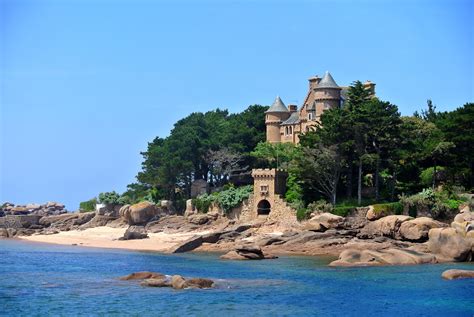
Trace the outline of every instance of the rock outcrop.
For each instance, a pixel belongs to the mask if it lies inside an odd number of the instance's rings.
[[[437,228],[429,230],[429,237],[428,246],[431,252],[441,258],[451,261],[472,261],[474,258],[474,212],[465,211],[457,215],[449,228]]]
[[[304,228],[311,231],[324,231],[330,229],[339,228],[342,224],[345,218],[329,213],[320,213],[322,214],[317,214],[307,221]]]
[[[143,239],[148,238],[148,234],[146,232],[145,228],[142,226],[129,226],[129,228],[125,231],[124,236],[120,238],[120,240],[124,240]]]
[[[4,215],[37,215],[41,216],[54,215],[62,214],[67,212],[64,205],[60,203],[56,202],[48,202],[44,204],[38,204],[34,203],[23,205],[16,205],[8,202],[3,204],[0,210]]]
[[[465,270],[451,269],[443,272],[442,275],[443,278],[448,280],[459,279],[470,278],[474,278],[474,270]]]
[[[220,257],[221,259],[232,260],[255,260],[270,259],[274,259],[278,257],[272,255],[264,254],[261,248],[257,246],[249,245],[242,245],[244,246],[239,246],[234,250],[228,252]]]
[[[421,217],[406,221],[401,224],[399,230],[399,237],[404,240],[414,241],[419,242],[423,242],[428,240],[428,234],[431,229],[436,228],[442,228],[448,226],[444,223],[440,222],[428,217]]]
[[[384,236],[397,239],[400,238],[399,229],[403,222],[414,219],[412,217],[400,215],[390,215],[369,223],[363,228],[358,236],[360,238],[367,238],[371,239],[380,236]]]
[[[142,202],[132,205],[126,205],[121,208],[119,212],[120,216],[130,225],[142,225],[147,223],[160,214],[160,209],[154,204],[144,201],[146,202]]]
[[[429,230],[429,237],[428,246],[430,251],[434,254],[449,261],[470,261],[472,258],[473,238],[468,238],[459,233],[453,228],[438,228]]]
[[[203,241],[202,236],[198,235],[190,238],[178,244],[169,250],[169,253],[181,253],[191,251],[197,248],[202,245]]]

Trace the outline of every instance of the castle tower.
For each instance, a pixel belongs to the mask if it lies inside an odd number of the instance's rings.
[[[323,77],[314,89],[315,107],[316,117],[319,118],[324,111],[330,109],[340,107],[341,103],[341,92],[342,88],[338,86],[329,72],[327,71]]]
[[[279,196],[284,196],[286,191],[286,179],[288,174],[282,170],[274,169],[252,169],[252,176],[254,179],[254,199],[253,214],[257,216],[264,216],[269,215],[276,206],[276,201]]]
[[[282,101],[279,96],[277,96],[271,107],[265,112],[266,114],[265,125],[266,123],[266,138],[267,142],[273,143],[277,143],[281,142],[280,125],[285,120],[290,116],[290,112],[287,108]]]

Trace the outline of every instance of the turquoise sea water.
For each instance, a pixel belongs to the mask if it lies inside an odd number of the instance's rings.
[[[165,255],[150,253],[51,245],[0,239],[0,316],[104,316],[117,315],[140,316],[364,316],[474,316],[474,280],[464,280],[444,281],[440,275],[445,269],[454,268],[474,269],[474,265],[458,263],[433,265],[365,268],[331,268],[326,266],[331,259],[320,257],[283,257],[275,260],[238,262],[219,260],[217,254],[199,254]],[[168,288],[147,288],[131,281],[118,281],[118,277],[142,270],[156,271],[166,274],[178,274],[188,277],[207,277],[217,280],[217,287],[209,290],[175,290]]]

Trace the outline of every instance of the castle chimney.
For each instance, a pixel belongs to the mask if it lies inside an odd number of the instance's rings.
[[[367,80],[367,81],[363,83],[364,88],[369,91],[372,96],[376,95],[375,94],[375,85],[377,85],[369,80]]]
[[[309,89],[312,90],[316,88],[316,87],[319,83],[321,79],[321,77],[320,79],[317,75],[308,79],[309,83]]]
[[[298,106],[294,104],[290,104],[289,106],[288,104],[288,108],[291,113],[296,112],[298,108]]]

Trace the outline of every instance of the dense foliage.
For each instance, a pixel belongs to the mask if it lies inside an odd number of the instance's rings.
[[[91,199],[86,201],[80,202],[79,209],[80,212],[86,212],[95,211],[96,206],[97,202],[97,200],[95,197]]]
[[[264,112],[268,107],[254,105],[247,108],[244,112],[236,114],[229,114],[227,110],[217,110],[204,113],[194,113],[176,123],[169,136],[165,138],[155,138],[148,146],[147,151],[143,152],[144,160],[142,164],[142,170],[137,177],[140,185],[149,188],[155,188],[159,197],[163,199],[182,200],[189,198],[191,193],[191,185],[194,180],[205,179],[211,186],[220,187],[227,183],[231,172],[240,168],[248,168],[255,160],[250,154],[257,144],[265,139],[265,127]]]
[[[111,205],[119,204],[120,195],[114,191],[110,192],[104,192],[99,194],[98,197],[98,201],[100,204],[104,204]]]
[[[210,207],[212,203],[216,203],[225,213],[229,213],[233,208],[237,207],[245,200],[249,198],[252,193],[253,188],[250,184],[246,186],[237,187],[231,186],[227,186],[227,188],[221,191],[210,194],[204,194],[197,197],[192,200],[193,204],[198,211],[204,213],[208,212]]]

